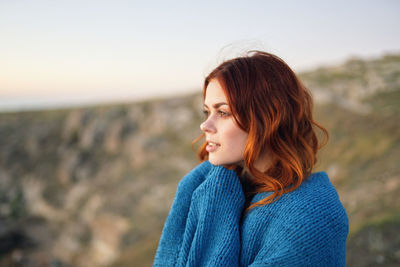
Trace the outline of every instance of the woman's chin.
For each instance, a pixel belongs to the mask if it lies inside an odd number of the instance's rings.
[[[228,160],[218,159],[213,157],[209,157],[209,159],[208,159],[211,164],[216,165],[236,165],[243,166],[243,161],[236,161]]]
[[[214,159],[210,158],[208,159],[211,164],[216,165],[220,165],[219,162]]]
[[[210,156],[212,157],[208,157],[210,158],[208,159],[211,164],[216,165],[221,165],[225,164],[224,161],[220,160],[222,159],[217,159],[217,158]]]

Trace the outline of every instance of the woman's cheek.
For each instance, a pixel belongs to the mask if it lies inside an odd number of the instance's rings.
[[[230,127],[226,129],[225,129],[222,141],[223,140],[226,147],[226,151],[228,152],[230,157],[234,160],[242,160],[243,158],[243,154],[248,136],[248,134],[241,130],[241,129],[234,125],[230,125]]]

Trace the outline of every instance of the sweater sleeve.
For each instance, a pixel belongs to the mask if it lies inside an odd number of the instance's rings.
[[[253,263],[248,266],[251,267],[269,267],[280,266],[284,267],[301,266],[330,266],[345,267],[345,240],[339,240],[343,237],[334,236],[321,229],[314,229],[314,233],[309,233],[306,235],[301,231],[295,231],[301,228],[297,225],[289,229],[284,226],[281,230],[281,234],[279,240],[272,238],[267,242],[264,243],[262,248],[258,253]],[[348,227],[344,225],[339,225],[336,227]]]
[[[164,226],[153,264],[153,266],[175,266],[182,245],[182,241],[191,202],[192,195],[194,191],[204,180],[212,165],[206,160],[184,176],[178,185],[177,192],[167,219]]]
[[[298,191],[292,193],[295,197],[287,195],[282,197],[281,201],[279,201],[263,208],[256,208],[252,217],[248,221],[254,231],[258,227],[262,227],[262,237],[259,237],[260,246],[253,260],[249,266],[253,267],[280,266],[345,266],[346,252],[346,240],[348,232],[348,220],[346,212],[339,200],[337,195],[332,186],[324,185],[322,182],[318,184],[314,181],[315,186],[311,188],[314,191],[320,191],[320,193],[313,193],[308,191],[304,194]],[[245,238],[247,242],[253,237],[249,234]]]
[[[222,166],[216,166],[212,165],[211,169],[203,183],[195,190],[193,194],[182,246],[179,257],[179,266],[239,266],[240,244],[240,237],[239,222],[245,199],[239,179],[234,170],[229,170]]]

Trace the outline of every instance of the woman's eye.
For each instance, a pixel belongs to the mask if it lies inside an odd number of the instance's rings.
[[[229,116],[229,113],[219,110],[217,112],[220,117],[225,117]],[[210,114],[210,112],[206,110],[203,110],[203,113],[206,118],[208,118]]]
[[[226,112],[222,111],[218,111],[219,114],[223,117],[230,115]]]

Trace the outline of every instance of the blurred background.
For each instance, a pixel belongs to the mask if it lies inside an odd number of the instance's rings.
[[[151,266],[162,229],[180,179],[198,163],[190,142],[201,134],[199,127],[202,117],[201,87],[204,77],[223,60],[240,55],[250,49],[264,50],[278,55],[288,63],[312,92],[315,102],[315,118],[330,131],[329,143],[320,153],[315,171],[324,170],[329,174],[349,215],[350,229],[347,251],[347,266],[400,266],[400,126],[400,2],[396,1],[267,1],[108,1],[45,1],[1,0],[0,5],[0,266]]]

